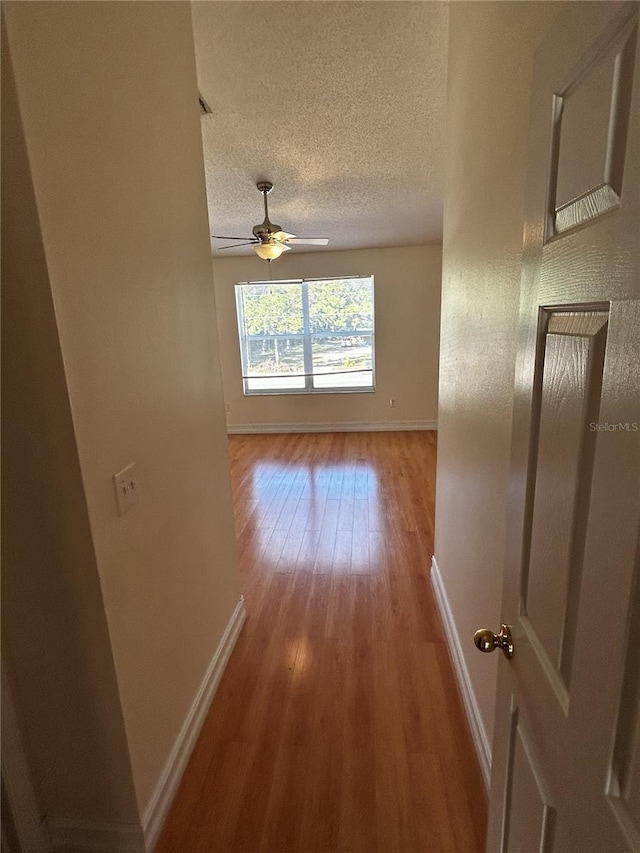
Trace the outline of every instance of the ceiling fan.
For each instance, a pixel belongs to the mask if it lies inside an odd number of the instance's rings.
[[[284,232],[279,225],[271,223],[268,216],[268,209],[267,196],[273,188],[272,183],[265,181],[257,182],[257,189],[263,194],[265,218],[263,222],[253,228],[253,237],[228,237],[217,235],[211,235],[216,239],[229,239],[246,241],[222,247],[218,251],[246,245],[253,245],[254,249],[258,256],[269,261],[277,258],[285,251],[289,251],[292,245],[313,245],[324,246],[328,244],[328,238],[300,238],[293,234]]]

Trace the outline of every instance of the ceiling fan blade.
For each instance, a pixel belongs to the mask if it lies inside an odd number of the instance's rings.
[[[221,251],[226,249],[235,248],[251,245],[256,245],[257,241],[250,241],[250,242],[228,245],[230,246],[220,247],[216,248],[216,251]]]
[[[312,238],[292,237],[285,239],[287,243],[295,245],[327,245],[330,239],[326,238]]]
[[[211,235],[212,238],[218,239],[222,239],[229,240],[227,239],[240,240],[252,240],[252,238],[246,236],[242,237],[229,236],[217,235]]]

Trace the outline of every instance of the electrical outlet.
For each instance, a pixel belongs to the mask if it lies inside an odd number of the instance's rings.
[[[389,401],[389,406],[393,408],[396,407],[396,398],[390,398]]]
[[[118,512],[120,516],[131,510],[138,501],[139,495],[139,483],[137,477],[135,463],[132,463],[124,469],[113,476]]]

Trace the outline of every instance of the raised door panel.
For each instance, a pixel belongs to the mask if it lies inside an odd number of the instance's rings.
[[[637,35],[636,26],[624,29],[605,49],[588,54],[578,71],[553,97],[553,128],[550,165],[549,206],[547,228],[548,239],[581,225],[618,206],[621,200],[631,104]]]
[[[625,671],[617,710],[614,741],[611,753],[610,770],[607,789],[610,804],[618,821],[622,828],[632,849],[640,850],[640,532],[639,538],[627,625],[625,649]],[[636,424],[636,428],[640,429],[640,424]]]
[[[568,708],[570,675],[575,637],[576,609],[581,582],[585,535],[588,520],[594,453],[604,365],[608,311],[542,311],[542,321],[546,327],[539,349],[539,390],[536,396],[533,459],[530,486],[534,494],[530,523],[530,557],[523,567],[524,600],[521,604],[529,637],[552,680],[558,698],[565,712]]]
[[[538,853],[544,853],[551,850],[556,813],[546,784],[544,768],[531,741],[528,731],[516,708],[511,713],[511,725],[508,761],[509,768],[507,780],[506,810],[501,853],[524,853],[529,850]]]

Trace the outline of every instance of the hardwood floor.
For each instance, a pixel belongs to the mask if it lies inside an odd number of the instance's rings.
[[[229,442],[241,569],[248,619],[224,675],[155,853],[447,853],[480,853],[484,848],[486,805],[484,787],[452,673],[427,575],[432,554],[436,439],[432,432],[231,436]]]

